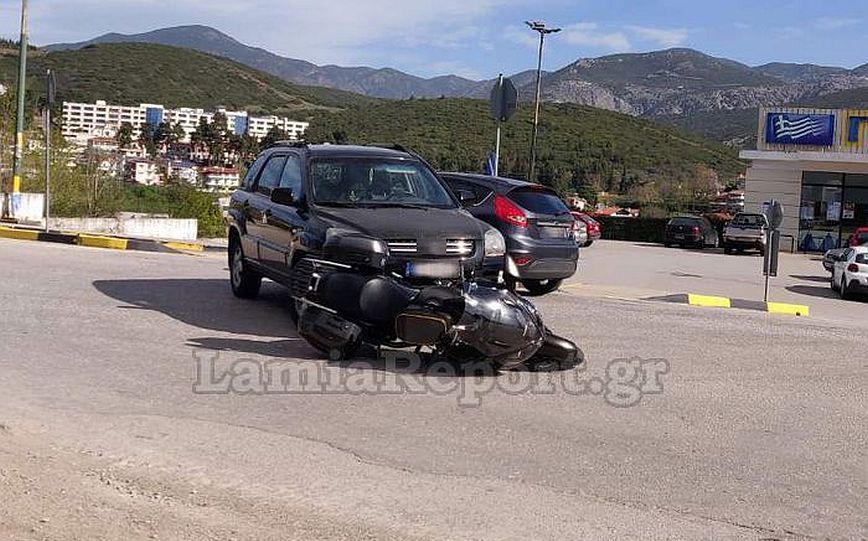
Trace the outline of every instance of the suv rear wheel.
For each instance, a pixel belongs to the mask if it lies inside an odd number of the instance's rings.
[[[236,236],[232,236],[229,245],[229,259],[230,281],[231,287],[234,295],[240,298],[250,299],[255,298],[258,294],[261,286],[262,276],[258,273],[250,268],[244,259],[243,251],[240,242]]]
[[[547,280],[522,280],[523,285],[531,295],[538,296],[553,292],[559,288],[563,280],[561,279],[549,279]]]

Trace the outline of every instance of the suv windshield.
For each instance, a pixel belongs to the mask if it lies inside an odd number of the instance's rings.
[[[678,217],[672,219],[669,223],[669,225],[674,226],[698,226],[702,224],[698,218],[684,217]]]
[[[733,219],[732,224],[736,226],[749,227],[760,227],[766,225],[765,216],[758,214],[740,214]]]
[[[455,202],[437,178],[420,162],[371,158],[329,158],[312,160],[310,171],[313,203],[325,206],[376,207],[394,207],[456,208]]]

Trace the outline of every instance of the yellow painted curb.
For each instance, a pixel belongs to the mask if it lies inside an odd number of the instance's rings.
[[[4,227],[0,227],[0,237],[22,240],[38,240],[39,236],[39,232],[34,230],[28,230]]]
[[[187,251],[200,252],[204,251],[204,246],[198,243],[176,242],[163,242],[162,244],[167,247],[176,250]]]
[[[809,317],[810,310],[808,306],[768,302],[767,305],[767,312],[772,313]]]
[[[127,249],[127,239],[80,234],[78,237],[78,241],[79,245],[93,247],[110,249],[125,250]]]
[[[688,294],[688,304],[695,306],[711,307],[730,308],[731,306],[731,301],[729,298],[710,296]]]

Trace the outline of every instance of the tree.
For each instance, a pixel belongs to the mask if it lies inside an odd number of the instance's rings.
[[[158,127],[151,123],[147,123],[142,126],[139,134],[138,141],[145,150],[147,154],[153,158],[157,156],[157,145],[155,141],[155,135]]]
[[[261,141],[262,148],[267,148],[279,141],[288,139],[288,135],[286,132],[276,125],[275,125],[266,134]]]
[[[187,138],[187,134],[183,127],[178,123],[172,125],[169,131],[169,137],[166,144],[174,145],[183,142]]]
[[[128,122],[123,122],[120,126],[116,135],[116,140],[120,148],[127,148],[132,145],[133,141],[133,132],[134,132],[132,124]]]

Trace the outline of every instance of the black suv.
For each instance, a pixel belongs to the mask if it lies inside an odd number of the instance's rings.
[[[541,185],[512,179],[475,174],[453,173],[440,173],[442,177],[456,193],[462,194],[462,202],[474,216],[496,227],[506,239],[507,254],[505,275],[508,283],[520,281],[531,294],[540,295],[556,290],[564,279],[573,275],[577,269],[578,249],[574,235],[575,220],[568,208],[553,190]]]
[[[468,277],[478,274],[496,274],[503,268],[505,246],[500,233],[472,216],[424,160],[405,149],[338,145],[279,144],[262,152],[250,167],[241,187],[232,195],[229,212],[229,262],[232,291],[241,298],[256,297],[263,276],[292,288],[295,264],[304,256],[318,257],[329,235],[353,233],[386,241],[389,251],[390,271],[419,283]]]

